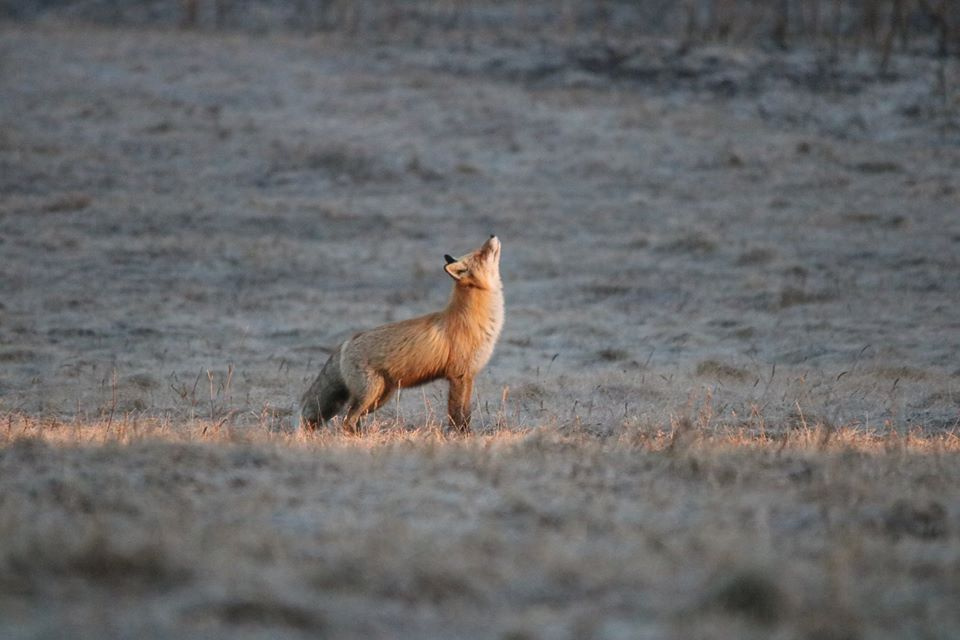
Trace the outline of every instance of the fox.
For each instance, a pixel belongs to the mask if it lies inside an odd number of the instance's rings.
[[[397,389],[414,387],[443,378],[448,382],[447,420],[451,429],[461,433],[470,433],[472,391],[475,378],[491,358],[504,323],[504,299],[499,267],[502,244],[494,234],[481,247],[458,258],[445,254],[443,270],[455,281],[448,303],[441,311],[385,325],[355,334],[337,346],[301,399],[301,425],[308,430],[314,430],[348,408],[341,427],[345,433],[356,435],[361,418],[379,408]]]

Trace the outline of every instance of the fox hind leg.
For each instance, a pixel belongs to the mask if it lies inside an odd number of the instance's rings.
[[[344,431],[348,433],[356,433],[359,420],[365,415],[379,407],[390,392],[385,379],[381,375],[374,374],[365,377],[358,389],[351,389],[349,408],[343,424]]]

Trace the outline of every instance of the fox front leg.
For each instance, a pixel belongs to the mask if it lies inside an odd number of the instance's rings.
[[[473,378],[469,376],[449,378],[448,415],[451,427],[460,432],[469,432],[471,416],[471,400],[473,384]]]

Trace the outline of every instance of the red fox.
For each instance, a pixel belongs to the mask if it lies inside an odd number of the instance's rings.
[[[445,270],[455,281],[448,305],[441,311],[357,333],[337,347],[301,400],[301,423],[310,430],[337,415],[346,403],[348,409],[343,424],[344,432],[355,433],[359,419],[379,407],[399,388],[409,388],[442,378],[449,382],[448,417],[451,427],[462,432],[469,432],[471,396],[474,378],[490,359],[504,322],[504,304],[499,268],[501,244],[496,236],[491,236],[480,248],[457,259],[445,254]]]

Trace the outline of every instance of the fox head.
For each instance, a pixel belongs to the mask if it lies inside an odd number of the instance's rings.
[[[446,263],[444,270],[456,281],[457,286],[474,287],[484,289],[500,289],[499,263],[501,244],[496,236],[492,235],[480,248],[459,258],[454,258],[449,255],[444,256]]]

